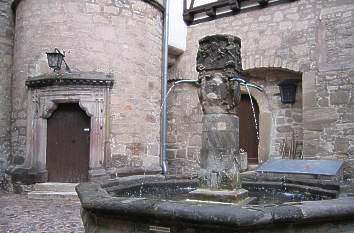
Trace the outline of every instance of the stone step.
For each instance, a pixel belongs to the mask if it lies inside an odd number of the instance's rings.
[[[62,192],[44,191],[33,191],[28,193],[28,198],[31,199],[46,199],[44,200],[53,199],[58,199],[75,200],[79,200],[76,192]]]
[[[55,192],[75,192],[75,186],[79,185],[76,183],[59,183],[49,182],[47,183],[39,183],[35,184],[34,189],[34,191]]]

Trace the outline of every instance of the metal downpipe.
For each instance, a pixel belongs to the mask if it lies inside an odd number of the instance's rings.
[[[168,102],[164,100],[167,98],[168,80],[168,49],[169,27],[169,12],[170,0],[164,0],[165,11],[164,12],[164,19],[163,42],[163,49],[162,47],[163,55],[163,65],[162,69],[163,73],[162,88],[162,101],[164,102]],[[161,153],[161,160],[162,174],[167,175],[168,170],[167,155],[167,132],[168,128],[167,115],[167,103],[166,103],[164,104],[163,105],[162,112],[162,116],[161,124],[162,122],[161,137],[161,143],[160,147]]]

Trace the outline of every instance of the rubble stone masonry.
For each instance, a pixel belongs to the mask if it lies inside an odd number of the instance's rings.
[[[198,75],[195,68],[198,45],[198,40],[208,35],[219,34],[230,34],[240,37],[242,42],[242,55],[243,69],[249,74],[252,81],[262,85],[265,89],[264,94],[254,94],[260,108],[264,110],[266,120],[259,126],[270,128],[260,133],[260,140],[263,145],[259,153],[264,153],[267,159],[280,157],[279,151],[280,143],[291,131],[295,131],[296,140],[301,141],[303,145],[302,154],[305,159],[342,159],[346,161],[347,171],[346,176],[351,176],[354,162],[354,10],[354,4],[352,0],[298,0],[283,4],[222,18],[188,27],[187,49],[170,71],[171,79],[196,79]],[[171,173],[176,174],[195,174],[198,169],[198,155],[201,142],[200,136],[201,128],[201,110],[198,102],[197,91],[195,87],[184,84],[176,87],[169,98],[169,157]],[[281,105],[278,86],[274,83],[263,81],[269,79],[276,79],[271,73],[276,69],[287,74],[282,78],[287,80],[294,72],[302,79],[302,83],[299,87],[297,102],[293,105]]]
[[[6,167],[8,162],[11,148],[10,146],[11,138],[10,130],[11,108],[11,91],[12,61],[13,48],[14,22],[13,16],[11,8],[11,0],[0,0],[0,176]]]
[[[116,168],[131,167],[138,167],[153,168],[159,165],[160,121],[161,84],[162,13],[156,6],[140,0],[128,0],[124,1],[106,0],[27,0],[19,2],[16,11],[15,42],[14,57],[14,73],[12,87],[13,115],[12,122],[12,154],[17,157],[26,156],[26,136],[28,92],[25,86],[25,80],[29,77],[33,77],[50,72],[47,63],[46,52],[52,51],[57,48],[66,52],[66,61],[72,70],[76,72],[97,72],[112,73],[114,80],[114,85],[111,91],[110,104],[110,142],[107,142],[107,166],[111,168],[113,174]]]

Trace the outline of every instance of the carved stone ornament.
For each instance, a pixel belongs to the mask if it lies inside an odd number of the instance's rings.
[[[216,73],[210,74],[211,73],[202,74],[199,76],[201,87],[199,90],[199,98],[202,108],[204,114],[220,113],[233,114],[238,115],[238,108],[240,100],[240,88],[238,82],[230,81],[230,77],[225,75],[221,71]]]
[[[10,173],[19,181],[31,184],[38,182],[47,182],[46,158],[47,138],[47,120],[57,108],[59,104],[66,103],[78,103],[82,110],[90,117],[89,174],[89,180],[94,181],[106,176],[104,164],[105,158],[110,155],[105,154],[109,135],[106,130],[109,126],[105,127],[109,111],[109,105],[106,104],[109,98],[111,88],[114,81],[112,76],[108,74],[92,72],[62,73],[61,74],[53,73],[30,78],[25,82],[28,89],[28,116],[26,146],[26,154],[22,164],[15,164],[11,169]]]
[[[237,37],[229,35],[216,35],[212,36],[207,36],[199,41],[200,46],[198,51],[197,60],[197,70],[199,73],[199,79],[202,87],[199,90],[199,98],[204,114],[221,113],[238,115],[238,108],[240,100],[240,88],[238,82],[229,80],[241,73],[242,68],[240,51],[241,43],[240,39]]]
[[[109,75],[91,72],[92,73],[85,73],[85,76],[81,73],[57,73],[47,74],[36,77],[30,77],[25,83],[27,87],[32,89],[44,87],[55,86],[71,86],[69,85],[78,86],[84,86],[82,85],[90,86],[94,86],[113,87],[114,81],[111,75]]]
[[[242,70],[241,56],[240,53],[241,46],[241,42],[240,38],[234,36],[228,35],[214,35],[212,36],[208,36],[204,38],[199,41],[199,48],[197,56],[197,71],[200,72],[204,70],[212,70],[228,68],[233,68],[238,71]]]

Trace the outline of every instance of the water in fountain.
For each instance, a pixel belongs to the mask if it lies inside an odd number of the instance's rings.
[[[146,173],[146,169],[144,168],[143,178],[142,181],[139,192],[139,197],[142,198],[143,194],[143,190],[144,184]]]
[[[255,123],[255,126],[257,135],[257,139],[259,142],[259,130],[256,116],[255,111],[253,100],[253,98],[252,97],[248,86],[247,83],[245,85],[249,96],[250,98],[251,105],[254,119]]]

